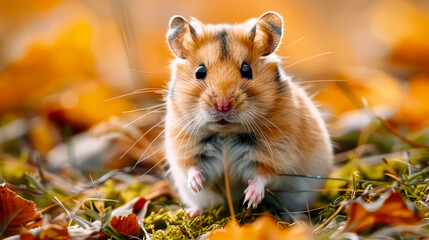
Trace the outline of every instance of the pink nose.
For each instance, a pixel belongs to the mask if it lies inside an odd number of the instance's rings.
[[[225,113],[229,111],[231,109],[232,105],[230,101],[226,99],[220,99],[216,102],[218,103],[215,103],[215,107],[218,112]]]

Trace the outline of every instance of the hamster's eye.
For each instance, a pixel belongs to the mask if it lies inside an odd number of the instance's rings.
[[[252,79],[253,75],[252,74],[252,70],[250,66],[250,65],[245,62],[244,61],[241,67],[241,77],[244,78],[248,79]]]
[[[200,65],[196,70],[195,74],[195,78],[198,80],[204,80],[206,76],[207,72],[206,73],[206,69],[204,65]]]

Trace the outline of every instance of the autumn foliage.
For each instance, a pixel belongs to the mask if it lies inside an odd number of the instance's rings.
[[[28,230],[41,226],[43,222],[43,219],[40,213],[38,213],[33,202],[24,199],[6,187],[4,185],[0,185],[0,237],[6,237],[14,235],[19,234]]]
[[[392,237],[410,236],[424,239],[428,233],[429,126],[429,7],[427,1],[385,0],[373,1],[299,1],[289,0],[149,1],[18,0],[0,2],[0,185],[0,238],[19,236],[23,239],[145,239],[197,239],[200,235],[212,239],[334,239],[367,237],[380,239],[388,231]],[[305,217],[286,222],[280,219],[285,213],[266,204],[255,210],[247,211],[237,206],[237,221],[231,221],[227,207],[211,208],[201,217],[191,219],[186,216],[172,186],[165,178],[163,139],[165,109],[162,105],[170,75],[169,65],[172,58],[165,37],[170,17],[179,13],[189,19],[192,15],[205,23],[228,23],[241,22],[272,10],[280,13],[285,23],[284,35],[278,54],[283,57],[285,71],[311,94],[328,124],[336,154],[336,171],[330,176],[323,176],[327,183],[315,204],[306,211],[290,214]]]

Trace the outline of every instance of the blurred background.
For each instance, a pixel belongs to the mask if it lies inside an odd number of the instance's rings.
[[[284,58],[284,68],[313,95],[329,124],[331,133],[338,146],[338,153],[358,147],[361,131],[373,125],[375,115],[388,119],[390,124],[402,134],[417,142],[428,143],[429,106],[429,2],[425,0],[407,1],[402,0],[320,1],[264,0],[230,1],[224,0],[214,1],[94,0],[88,1],[66,0],[0,1],[0,167],[2,178],[14,178],[6,173],[12,171],[19,161],[27,163],[28,170],[42,167],[75,176],[75,170],[95,173],[134,165],[138,159],[147,158],[141,165],[144,170],[156,168],[163,157],[161,142],[163,111],[160,107],[132,111],[162,103],[162,91],[169,79],[169,62],[173,59],[165,39],[170,17],[179,14],[187,18],[194,17],[205,23],[234,23],[257,17],[267,11],[276,11],[283,16],[285,32],[279,52]],[[399,141],[394,137],[378,136],[374,129],[368,138],[374,152],[386,152],[394,150]],[[369,105],[363,105],[363,97]]]

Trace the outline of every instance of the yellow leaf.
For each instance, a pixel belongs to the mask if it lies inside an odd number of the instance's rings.
[[[297,224],[290,227],[286,229],[279,228],[276,220],[271,217],[267,216],[263,216],[258,218],[255,222],[241,226],[235,221],[232,221],[227,224],[225,228],[214,231],[208,238],[210,240],[222,240],[226,239],[243,240],[256,240],[267,239],[271,240],[290,239],[302,240],[313,239],[311,232],[305,225],[301,224]]]

